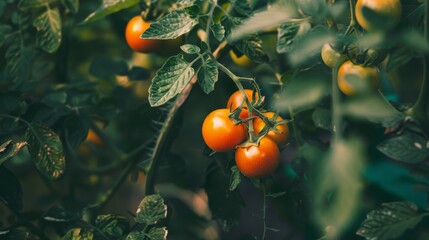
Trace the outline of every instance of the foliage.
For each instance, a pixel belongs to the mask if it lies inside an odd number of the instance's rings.
[[[208,1],[126,0],[2,0],[0,4],[0,123],[0,165],[1,239],[248,239],[424,239],[427,234],[429,135],[429,43],[429,4],[427,0],[375,1],[370,5],[360,1],[356,10],[356,0],[212,0]],[[244,128],[246,138],[225,152],[212,152],[200,133],[205,116],[216,109],[224,109],[233,124]],[[153,39],[161,46],[150,54],[134,52],[125,42],[124,33],[128,20],[139,15],[151,26],[139,35],[141,39]],[[275,160],[271,167],[262,161],[245,161],[237,165],[234,153],[257,148],[274,134],[285,137],[281,145],[272,143]],[[326,66],[320,55],[324,44],[340,59],[328,59],[332,66]],[[240,92],[244,99],[233,108],[225,103],[233,92]],[[241,65],[233,61],[229,52],[247,59],[251,64]],[[247,163],[252,170],[269,169],[263,174],[246,174]],[[344,60],[361,71],[342,70]],[[220,138],[219,131],[209,135],[222,144],[229,140]],[[387,1],[392,9],[387,15],[383,6]],[[338,69],[348,72],[338,78]],[[254,121],[265,126],[256,130]]]

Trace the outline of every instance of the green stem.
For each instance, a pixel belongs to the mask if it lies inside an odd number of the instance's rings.
[[[348,28],[347,28],[345,33],[346,35],[351,33],[353,31],[351,30],[356,30],[356,25],[355,10],[354,11],[355,5],[356,5],[355,0],[349,0],[350,19],[350,22]]]
[[[121,150],[117,148],[115,144],[114,145],[108,136],[107,138],[107,136],[93,121],[89,121],[90,127],[96,134],[98,136],[99,136],[102,141],[112,153],[116,157],[120,159],[124,159],[126,158],[126,154],[124,154]]]
[[[340,93],[338,87],[337,78],[338,70],[338,66],[334,66],[332,69],[332,128],[334,135],[334,140],[339,141],[337,140],[341,140],[342,136],[342,125],[341,127],[342,112],[340,100]]]
[[[212,22],[212,18],[214,11],[216,8],[217,4],[217,0],[212,0],[211,3],[211,7],[209,11],[209,14],[207,23],[206,28],[206,37],[205,41],[208,47],[209,51],[211,51],[210,40],[210,27]]]
[[[262,215],[263,223],[263,229],[262,240],[265,240],[267,227],[266,224],[266,183],[263,179],[262,181],[263,195],[263,217]]]

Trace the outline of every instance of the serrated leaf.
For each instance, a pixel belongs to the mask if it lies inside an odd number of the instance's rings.
[[[141,38],[146,39],[174,39],[190,31],[194,26],[198,24],[198,18],[193,18],[183,9],[175,11],[168,14],[155,22],[151,23],[150,27],[141,35]]]
[[[15,240],[25,240],[29,238],[30,234],[30,233],[27,232],[20,229],[12,229],[8,230],[0,231],[0,239]]]
[[[395,160],[399,161],[413,164],[418,163],[423,161],[429,157],[429,149],[428,140],[419,135],[409,131],[405,131],[402,135],[396,136],[385,141],[379,144],[377,147],[378,150],[387,156]]]
[[[140,223],[150,224],[154,224],[158,222],[159,220],[164,219],[167,215],[167,206],[164,202],[163,198],[160,195],[156,194],[154,195],[150,195],[145,197],[141,202],[136,212],[137,213],[136,217],[136,221]]]
[[[180,47],[185,53],[192,54],[196,54],[200,53],[201,49],[197,46],[192,44],[185,44]]]
[[[189,63],[184,60],[181,54],[174,56],[170,57],[158,71],[152,81],[152,83],[149,89],[149,102],[152,107],[158,106],[162,105],[183,91],[194,75],[195,71]]]
[[[263,48],[262,45],[263,43],[261,38],[257,35],[253,34],[238,41],[233,43],[234,46],[253,61],[260,63],[263,63],[268,61],[268,59],[267,55],[263,52]]]
[[[402,114],[395,109],[385,100],[383,96],[377,94],[373,96],[369,96],[351,99],[344,104],[344,112],[348,115],[357,118],[365,118],[369,120],[377,123],[381,123],[387,119],[395,119]]]
[[[10,171],[6,167],[2,165],[0,168],[0,201],[2,202],[10,208],[17,212],[21,210],[23,206],[22,195],[22,190],[21,185],[17,177]]]
[[[212,24],[211,26],[211,30],[214,36],[219,42],[223,40],[225,36],[226,31],[225,30],[224,26],[220,25],[222,24],[216,23],[218,24]]]
[[[75,213],[73,213],[66,210],[63,206],[58,205],[52,207],[45,213],[42,215],[43,220],[51,222],[69,222],[77,219],[80,217]]]
[[[29,9],[45,7],[49,5],[49,4],[54,2],[58,0],[22,0],[18,3],[18,7],[21,9],[25,10]]]
[[[230,191],[234,191],[237,188],[241,181],[241,175],[239,170],[237,166],[233,166],[232,168],[231,166],[231,172],[229,188]]]
[[[57,180],[63,176],[65,169],[65,156],[64,156],[62,144],[58,135],[52,130],[47,127],[37,123],[33,123],[26,133],[26,139],[28,144],[28,148],[31,156],[37,168],[42,175],[48,178],[53,180]]]
[[[131,232],[127,235],[126,240],[145,240],[146,236],[143,232],[133,231]]]
[[[248,1],[246,0],[232,0],[231,2],[234,10],[238,12],[240,14],[245,16],[249,16],[252,15],[252,9]]]
[[[73,13],[77,13],[79,8],[79,0],[61,0],[62,4],[71,12]]]
[[[8,25],[0,25],[0,47],[4,44],[7,38],[7,34],[8,34],[12,31],[12,27]]]
[[[320,108],[316,108],[313,112],[312,115],[312,119],[316,127],[318,127],[329,131],[332,130],[331,111],[327,110],[329,109]]]
[[[61,27],[61,19],[60,14],[58,8],[46,8],[46,11],[41,14],[33,20],[33,25],[37,31],[36,37],[39,45],[43,50],[49,53],[53,53],[57,51],[61,43],[61,34],[62,36]]]
[[[161,228],[151,228],[147,234],[148,238],[151,240],[166,240],[167,238],[168,232],[165,226]]]
[[[1,145],[0,146],[0,165],[2,164],[9,159],[17,154],[26,144],[26,141],[14,142],[12,140],[8,140],[10,141],[7,141]]]
[[[70,229],[61,239],[62,240],[93,240],[94,238],[94,234],[92,229],[72,228],[74,229]]]
[[[14,85],[17,86],[22,82],[27,79],[31,78],[31,72],[32,74],[31,67],[32,62],[34,59],[35,53],[34,49],[27,47],[21,48],[19,42],[14,42],[7,50],[5,55],[6,61],[6,78],[14,82]]]
[[[311,25],[309,22],[305,21],[306,22],[296,23],[289,23],[281,25],[278,29],[277,43],[276,47],[276,51],[279,53],[286,53],[290,51],[292,46],[299,37],[306,33],[311,29]]]
[[[129,224],[126,218],[122,216],[121,216],[109,214],[105,215],[98,215],[95,221],[95,226],[108,236],[116,238],[119,238],[124,235],[124,231],[125,232],[129,229]]]
[[[214,90],[215,83],[218,81],[218,76],[219,74],[218,70],[217,63],[213,56],[205,56],[204,60],[198,73],[198,82],[201,87],[206,94],[207,94]]]
[[[87,16],[86,19],[80,24],[85,24],[94,22],[103,18],[109,15],[124,9],[129,8],[139,3],[141,1],[139,0],[103,0],[103,2],[101,6],[94,12]]]
[[[381,207],[370,212],[362,223],[360,228],[357,230],[356,234],[366,238],[368,240],[373,239],[382,240],[395,239],[401,237],[406,230],[414,228],[422,219],[426,214],[420,214],[417,212],[418,208],[414,203],[405,201],[403,202],[399,202],[383,203]]]

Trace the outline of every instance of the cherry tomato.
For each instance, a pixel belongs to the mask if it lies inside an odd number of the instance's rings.
[[[402,8],[400,0],[358,0],[356,4],[355,11],[356,19],[360,26],[364,29],[368,31],[387,31],[392,29],[400,22],[402,12]]]
[[[373,66],[363,66],[355,64],[350,61],[347,61],[340,66],[338,73],[338,84],[340,89],[345,95],[352,96],[358,94],[368,93],[368,92],[377,90],[380,83],[380,73],[377,67]]]
[[[284,146],[287,142],[289,133],[289,129],[287,124],[285,122],[284,124],[280,124],[276,126],[276,129],[280,131],[280,133],[276,132],[272,130],[269,131],[266,136],[272,140],[276,143],[278,147],[280,147]],[[259,134],[266,125],[262,119],[260,118],[255,118],[253,121],[254,134]],[[274,112],[267,112],[263,114],[270,119],[274,118],[275,114]],[[275,121],[279,121],[283,120],[283,118],[279,116],[278,115]]]
[[[213,150],[219,152],[224,152],[232,150],[246,139],[247,135],[246,127],[242,124],[235,125],[229,117],[230,112],[229,109],[217,109],[207,115],[203,123],[202,128],[202,132],[203,138],[206,144]]]
[[[227,108],[230,109],[231,112],[239,107],[241,103],[242,103],[244,99],[242,94],[240,90],[238,90],[231,95],[227,103]],[[244,90],[247,97],[250,102],[255,101],[258,99],[258,95],[256,92],[255,95],[256,99],[253,98],[253,90],[247,89]],[[240,118],[248,118],[247,104],[245,102],[242,107],[242,109],[240,113]]]
[[[250,59],[244,54],[239,57],[232,49],[230,52],[231,59],[232,57],[233,62],[239,66],[246,67],[252,67],[258,65]]]
[[[275,171],[279,164],[280,160],[280,153],[276,143],[269,138],[265,137],[260,140],[259,146],[251,146],[243,148],[241,147],[238,148],[235,153],[235,161],[238,168],[242,174],[248,177],[253,178],[260,178],[265,177],[271,174]]]
[[[146,53],[150,53],[156,51],[161,45],[161,41],[159,40],[141,39],[140,36],[150,27],[150,23],[143,20],[141,16],[136,16],[130,19],[126,27],[125,34],[126,40],[129,46],[134,50],[138,52]]]
[[[341,53],[334,49],[332,47],[330,43],[325,43],[322,48],[321,52],[321,56],[323,61],[328,67],[333,68],[334,66],[338,66],[347,60],[347,56],[345,54]]]

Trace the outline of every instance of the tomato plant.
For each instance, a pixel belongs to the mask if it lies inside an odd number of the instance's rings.
[[[149,239],[402,239],[426,240],[428,234],[429,164],[429,0],[209,0],[205,1],[149,0],[2,0],[0,4],[0,196],[0,239],[116,240]]]

